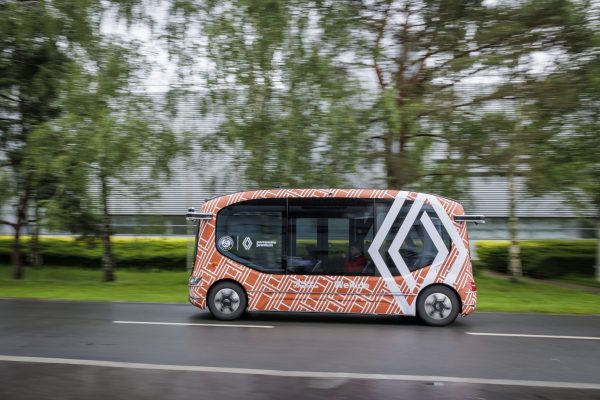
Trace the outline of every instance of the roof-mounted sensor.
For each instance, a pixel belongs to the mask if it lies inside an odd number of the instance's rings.
[[[454,217],[455,221],[460,222],[472,222],[477,224],[481,223],[485,223],[485,216],[483,215],[460,215]]]
[[[207,220],[211,220],[214,216],[214,214],[212,213],[199,213],[195,212],[195,208],[188,208],[188,210],[186,214],[186,220],[189,221]]]

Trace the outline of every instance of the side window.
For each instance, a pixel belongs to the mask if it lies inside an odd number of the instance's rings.
[[[374,205],[373,200],[353,199],[326,199],[289,199],[288,217],[289,247],[288,251],[287,268],[288,273],[297,274],[355,275],[374,275],[376,270],[369,256],[367,250],[373,239]]]
[[[277,273],[284,272],[282,261],[284,244],[283,239],[283,232],[286,206],[285,199],[264,199],[240,203],[224,208],[218,213],[216,231],[216,245],[219,252],[228,257],[247,266],[266,272]]]
[[[433,240],[432,235],[438,235],[442,240],[443,244],[449,252],[451,245],[451,240],[449,236],[437,214],[431,205],[424,205],[419,211],[414,221],[408,229],[404,239],[401,244],[399,252],[401,258],[410,272],[414,271],[432,264],[438,252],[437,248]],[[397,276],[401,274],[398,268],[390,254],[390,247],[401,228],[406,229],[407,227],[403,225],[408,214],[414,202],[409,201],[404,203],[400,211],[380,248],[380,253],[392,275]],[[376,222],[378,230],[383,222],[392,204],[389,200],[385,202],[378,202],[376,205]],[[433,231],[428,231],[422,219],[426,212],[433,225]]]

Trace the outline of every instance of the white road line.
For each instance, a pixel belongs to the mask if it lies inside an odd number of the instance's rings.
[[[532,387],[600,390],[600,383],[568,382],[501,379],[471,378],[467,377],[432,376],[381,374],[338,372],[294,371],[262,369],[177,365],[137,363],[111,361],[56,358],[30,357],[0,355],[0,361],[30,363],[73,365],[116,368],[196,372],[254,375],[299,378],[336,379],[390,380],[397,381],[422,382],[438,382],[472,384]]]
[[[241,328],[254,328],[271,329],[275,326],[261,325],[252,325],[230,324],[202,323],[185,323],[163,322],[139,321],[112,321],[113,323],[118,324],[130,324],[153,325],[162,325],[185,326],[193,326],[216,327]]]
[[[569,336],[549,335],[527,334],[516,334],[494,333],[470,332],[464,332],[469,335],[484,336],[512,337],[538,338],[561,339],[584,340],[600,340],[600,337],[576,336]]]

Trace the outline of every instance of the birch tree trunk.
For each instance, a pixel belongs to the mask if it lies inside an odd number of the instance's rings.
[[[598,215],[596,218],[596,281],[600,283],[600,210],[598,210]]]
[[[104,275],[103,280],[107,282],[115,281],[114,266],[114,260],[112,252],[111,237],[111,224],[108,206],[108,195],[109,197],[107,177],[100,175],[101,185],[102,209],[103,213],[102,220],[101,237],[103,246],[102,267]]]
[[[511,156],[507,178],[508,176],[509,192],[509,217],[508,221],[510,238],[509,261],[509,271],[511,275],[511,281],[515,282],[522,278],[522,269],[520,253],[520,247],[518,239],[518,218],[516,214],[516,188],[515,175],[516,163],[515,156]]]

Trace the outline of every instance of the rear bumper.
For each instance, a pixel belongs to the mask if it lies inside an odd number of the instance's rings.
[[[476,308],[477,292],[475,291],[467,291],[461,296],[462,306],[462,310],[461,314],[462,316],[466,316],[473,313],[474,312]]]

